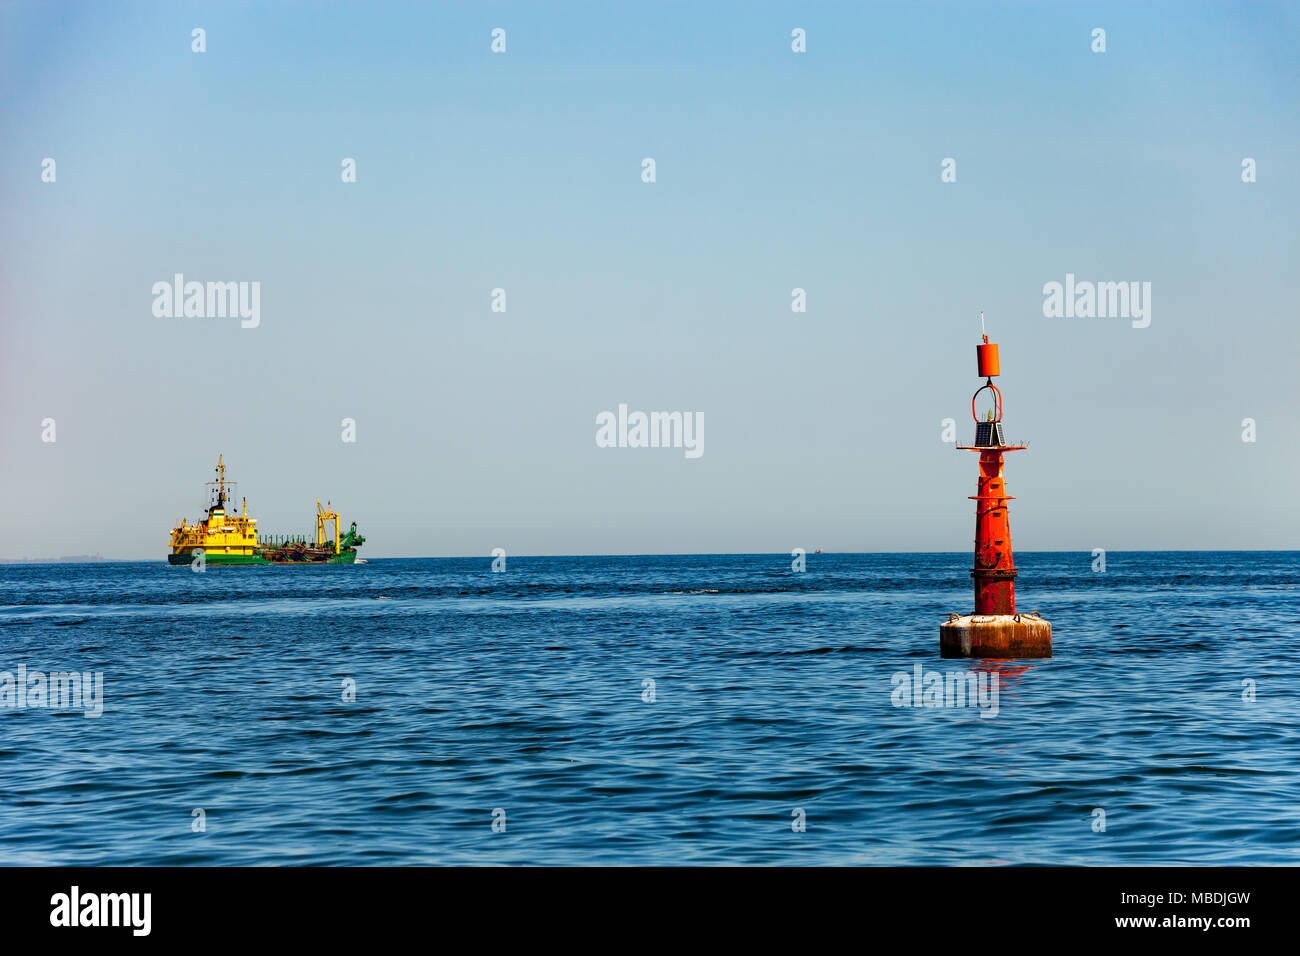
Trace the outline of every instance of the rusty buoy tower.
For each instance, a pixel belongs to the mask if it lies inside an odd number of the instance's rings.
[[[1014,586],[1015,576],[1007,504],[1013,497],[1006,495],[1003,478],[1003,453],[1026,449],[1026,445],[1006,445],[1002,427],[1002,394],[991,378],[1000,375],[998,346],[982,334],[983,344],[976,345],[978,374],[987,380],[972,396],[972,414],[976,424],[975,444],[957,448],[979,452],[979,475],[976,500],[976,527],[972,576],[974,583],[974,614],[965,616],[954,614],[939,627],[942,658],[1038,658],[1051,656],[1051,624],[1036,614],[1016,613]],[[983,391],[990,390],[993,406],[983,421],[976,411],[976,402]]]

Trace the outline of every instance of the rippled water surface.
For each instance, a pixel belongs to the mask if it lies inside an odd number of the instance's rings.
[[[1109,553],[1104,574],[1086,553],[1019,554],[1018,604],[1053,621],[1053,660],[973,663],[938,658],[938,625],[950,611],[970,611],[969,555],[809,555],[806,574],[791,573],[789,555],[511,558],[506,573],[490,573],[490,560],[377,560],[360,566],[185,569],[154,563],[0,567],[0,671],[103,671],[103,716],[88,719],[78,710],[0,708],[0,862],[46,864],[545,863],[667,864],[1300,863],[1300,553]],[[902,707],[893,674],[982,671],[999,677],[998,707]],[[204,810],[207,830],[194,833],[195,809]],[[495,809],[504,810],[505,832],[492,830]],[[344,701],[345,680],[355,681],[356,701]],[[807,832],[791,828],[802,809]]]

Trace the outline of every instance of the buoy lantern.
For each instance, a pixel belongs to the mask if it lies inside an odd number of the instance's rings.
[[[1005,493],[1003,474],[1003,453],[1026,449],[1025,445],[1007,445],[1002,428],[1002,394],[992,379],[1000,374],[998,346],[983,335],[983,344],[977,345],[977,373],[987,381],[972,396],[972,413],[976,426],[975,443],[958,449],[980,452],[976,505],[976,527],[972,576],[974,584],[974,614],[966,615],[953,614],[940,627],[940,655],[945,658],[1038,658],[1051,656],[1051,624],[1036,614],[1021,614],[1016,611],[1014,585],[1016,576],[1010,535],[1007,502],[1014,499]],[[982,419],[975,407],[981,392],[989,391],[993,406]]]

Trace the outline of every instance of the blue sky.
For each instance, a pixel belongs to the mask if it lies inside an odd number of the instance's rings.
[[[1300,535],[1297,355],[1298,11],[1285,4],[17,4],[0,6],[0,375],[0,472],[5,530],[0,557],[76,554],[161,558],[174,520],[196,514],[217,453],[222,453],[266,532],[306,529],[318,495],[362,527],[371,556],[758,551],[965,551],[971,544],[975,460],[941,442],[941,420],[952,416],[967,441],[979,309],[1001,347],[1007,435],[1033,442],[1007,462],[1017,549],[1294,548]],[[706,452],[596,447],[595,416],[618,407],[701,412],[706,420]],[[261,323],[153,316],[151,286],[179,272],[194,280],[261,282]],[[1044,317],[1042,286],[1065,278],[1152,283],[1152,323]],[[357,182],[340,182],[342,158],[357,160]],[[807,53],[790,51],[793,28],[807,30]],[[356,419],[357,442],[340,441],[342,418]],[[489,50],[494,27],[506,29],[506,53]],[[57,182],[41,182],[43,158],[57,160]],[[1242,158],[1256,160],[1257,182],[1241,182]],[[206,53],[191,52],[192,28],[206,30]],[[944,158],[956,159],[957,182],[940,182]],[[807,312],[791,312],[793,288],[806,289]],[[492,289],[506,289],[507,311],[491,312]],[[642,158],[655,158],[656,182],[641,182]],[[1106,29],[1106,52],[1091,52],[1093,28]],[[1256,420],[1257,441],[1242,442],[1242,419]],[[41,441],[43,419],[56,420],[57,441]]]

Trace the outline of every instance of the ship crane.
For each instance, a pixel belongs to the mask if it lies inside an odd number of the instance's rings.
[[[332,520],[334,524],[334,535],[332,540],[334,553],[338,554],[340,550],[339,514],[331,510],[329,503],[323,509],[318,498],[317,503],[317,548],[323,548],[327,540],[325,536],[325,525]]]

